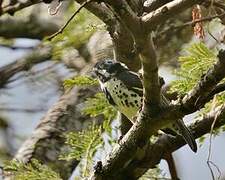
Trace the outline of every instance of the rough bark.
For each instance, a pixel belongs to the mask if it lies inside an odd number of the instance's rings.
[[[174,0],[160,7],[154,11],[149,13],[145,15],[141,18],[145,28],[146,28],[147,31],[155,29],[157,25],[164,23],[167,19],[191,7],[195,4],[200,4],[204,1],[202,0]]]
[[[59,172],[63,179],[68,179],[70,176],[72,171],[78,163],[78,161],[72,161],[68,162],[60,160],[58,160],[60,154],[64,151],[66,147],[64,143],[65,139],[63,138],[63,134],[67,132],[74,131],[79,131],[86,128],[86,126],[92,122],[96,120],[85,115],[81,114],[81,110],[87,97],[90,97],[95,94],[97,89],[96,87],[90,88],[83,88],[75,87],[69,91],[64,93],[60,98],[48,111],[45,116],[41,119],[39,124],[36,128],[32,134],[24,143],[20,148],[15,156],[16,159],[23,162],[29,162],[33,158],[37,159],[53,168],[55,171]],[[97,46],[99,45],[98,41],[102,39],[102,33],[96,33],[90,40],[87,47],[91,55],[91,61],[88,65],[80,56],[76,55],[77,59],[73,58],[73,62],[64,60],[65,58],[61,61],[66,62],[71,66],[71,64],[76,67],[76,70],[81,70],[80,74],[84,74],[87,72],[89,72],[94,63],[101,57],[112,57],[112,49],[109,50],[108,44],[106,42],[105,46]],[[101,119],[95,119],[100,123],[101,123]],[[109,52],[107,53],[104,55],[105,52]],[[81,64],[78,62],[82,61]]]
[[[23,144],[18,151],[14,158],[25,163],[30,161],[33,158],[37,159],[42,162],[50,166],[54,170],[60,174],[63,179],[68,179],[76,166],[78,162],[76,160],[68,162],[67,161],[59,160],[59,155],[65,150],[66,146],[64,143],[65,142],[64,133],[71,131],[78,131],[86,127],[93,119],[88,118],[81,114],[80,108],[87,97],[92,96],[95,92],[95,90],[88,88],[79,88],[75,87],[73,89],[61,96],[59,100],[50,108],[45,116],[41,120],[39,124],[36,128],[32,134]]]
[[[126,168],[124,172],[121,172],[121,178],[124,179],[128,177],[132,179],[136,179],[139,177],[150,168],[154,168],[164,157],[166,153],[171,153],[175,151],[185,145],[185,143],[183,139],[179,136],[175,137],[164,135],[162,135],[154,144],[150,145],[146,148],[146,154],[140,159],[136,159],[131,162]],[[225,125],[225,106],[223,103],[223,105],[219,107],[213,111],[207,114],[203,117],[197,122],[191,125],[190,126],[191,129],[196,139],[210,132],[211,127],[216,118],[216,122],[214,127],[215,129]]]
[[[166,124],[179,118],[183,118],[184,115],[189,114],[181,108],[189,104],[185,100],[183,104],[178,102],[174,105],[167,107],[162,107],[160,100],[161,95],[158,74],[157,59],[148,55],[148,50],[154,54],[153,46],[150,41],[146,40],[149,36],[150,32],[148,31],[155,29],[158,24],[166,21],[166,19],[197,3],[201,3],[201,1],[177,0],[166,4],[155,11],[144,16],[138,21],[132,10],[127,5],[125,1],[103,1],[112,7],[118,17],[119,21],[122,21],[124,26],[129,29],[135,42],[140,55],[145,58],[141,58],[142,66],[144,69],[144,81],[145,99],[142,111],[139,115],[136,122],[122,139],[118,145],[114,147],[113,151],[104,159],[102,168],[95,171],[89,179],[114,179],[121,175],[121,171],[123,171],[135,157],[136,153],[140,156],[144,154],[137,151],[145,151],[145,147],[147,144],[148,140],[155,131]],[[225,75],[223,72],[221,75],[221,69],[223,69],[224,62],[220,70],[216,68],[212,67],[213,74],[219,74],[219,78],[212,83],[207,78],[210,73],[205,76],[209,84],[216,85]],[[193,103],[191,104],[192,111],[197,111]],[[219,59],[219,63],[225,59],[223,58]],[[211,86],[208,90],[211,91]],[[149,43],[149,46],[145,45]],[[207,87],[206,89],[206,93],[207,95]]]
[[[146,151],[146,146],[150,137],[159,129],[167,124],[177,119],[183,118],[183,116],[188,114],[197,110],[194,101],[190,101],[196,98],[196,99],[207,96],[213,88],[225,75],[224,67],[225,63],[224,58],[225,51],[220,51],[218,57],[218,61],[203,77],[201,81],[188,94],[183,100],[184,104],[176,101],[176,103],[164,109],[159,109],[159,112],[152,112],[145,103],[141,114],[138,116],[137,121],[123,138],[118,145],[114,147],[114,149],[104,161],[103,166],[100,172],[96,171],[91,177],[91,179],[103,179],[107,178],[112,179],[121,175],[123,170],[127,171],[126,170],[131,161],[135,159],[135,154],[138,155],[139,159],[143,158]],[[183,107],[187,107],[185,103],[189,106],[188,111],[185,111]],[[201,90],[202,94],[197,93]],[[137,164],[135,167],[138,168]],[[191,100],[186,100],[186,98]],[[222,117],[224,117],[222,112]],[[126,164],[126,167],[123,166]],[[204,132],[206,133],[210,131]],[[158,163],[157,161],[155,165]],[[120,171],[117,170],[120,169]]]
[[[219,66],[224,67],[224,52],[222,52],[223,56],[219,56],[219,61],[202,79],[200,83],[183,99],[174,103],[167,107],[161,107],[160,94],[161,96],[158,74],[157,58],[155,56],[151,57],[148,51],[155,54],[152,43],[149,39],[152,30],[155,30],[159,24],[163,24],[167,19],[179,13],[195,4],[203,2],[200,0],[175,0],[166,4],[158,1],[159,5],[154,7],[155,11],[141,15],[135,12],[138,8],[142,9],[143,3],[137,3],[135,0],[128,2],[124,0],[117,0],[113,1],[105,0],[101,3],[91,2],[87,7],[90,11],[101,19],[108,26],[108,30],[113,40],[115,51],[116,59],[125,63],[133,70],[137,71],[140,67],[140,65],[144,66],[144,77],[145,101],[142,110],[135,123],[118,144],[107,158],[103,161],[101,169],[100,167],[92,174],[91,179],[121,179],[129,177],[130,179],[139,177],[150,167],[152,167],[159,162],[165,152],[171,152],[185,144],[180,137],[173,138],[166,136],[162,136],[159,141],[149,147],[148,140],[154,132],[169,123],[191,112],[198,110],[206,101],[202,101],[210,96],[218,83],[225,75]],[[52,146],[55,153],[61,150],[56,150],[54,141],[60,145],[62,141],[58,136],[62,131],[59,121],[59,116],[63,117],[63,122],[71,121],[65,112],[70,111],[68,102],[62,103],[67,107],[63,108],[60,105],[68,95],[64,95],[60,100],[48,113],[43,120],[44,125],[40,124],[35,132],[40,132],[44,135],[43,139],[39,141],[39,133],[33,137],[38,139],[34,145],[30,147],[31,151],[25,148],[28,153],[28,159],[36,153],[39,156],[36,145],[44,139],[44,145],[41,144],[41,152],[47,152],[46,142]],[[215,116],[205,120],[193,127],[196,137],[207,133]],[[224,107],[218,113],[223,120],[224,115]],[[146,168],[142,169],[146,162],[146,158],[152,159],[147,162]],[[21,156],[26,158],[24,151],[22,148]],[[196,101],[201,102],[196,109],[195,105]],[[52,161],[58,163],[54,155]],[[45,141],[49,139],[54,142],[52,144],[48,141]],[[82,0],[76,0],[80,3],[85,2]],[[47,155],[45,159],[52,160]],[[215,74],[219,78],[212,78]],[[151,153],[147,154],[147,150],[151,150]],[[137,164],[137,158],[141,161]],[[219,120],[217,123],[224,122]],[[53,119],[52,123],[49,117]],[[155,152],[156,156],[152,156]],[[139,55],[143,56],[140,59]],[[151,71],[148,72],[149,67]]]
[[[223,79],[225,75],[225,70],[224,72],[225,66],[225,50],[220,50],[218,56],[218,61],[214,64],[215,65],[208,70],[208,71],[201,79],[191,91],[184,97],[182,101],[183,105],[182,109],[185,111],[187,111],[189,113],[193,112],[201,108],[207,101],[209,96],[211,96],[211,92],[213,92],[216,87],[217,84]]]

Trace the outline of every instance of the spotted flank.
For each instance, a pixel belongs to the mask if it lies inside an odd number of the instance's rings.
[[[128,119],[133,120],[137,113],[141,107],[142,103],[142,97],[141,97],[136,93],[127,89],[127,87],[120,81],[114,78],[104,83],[100,82],[101,87],[103,91],[104,93],[105,91],[106,97],[111,104],[115,106],[115,108],[125,115]],[[106,94],[111,94],[109,95]]]
[[[129,70],[124,64],[109,59],[97,63],[93,69],[98,78],[101,88],[109,102],[112,105],[120,112],[126,116],[132,123],[135,123],[136,117],[142,106],[143,96],[143,87],[142,82],[138,74]],[[191,131],[185,125],[181,118],[175,122],[167,127],[161,130],[166,133],[174,136],[181,135],[189,146],[195,153],[197,150],[197,145]],[[162,95],[162,102],[165,106],[170,102]]]

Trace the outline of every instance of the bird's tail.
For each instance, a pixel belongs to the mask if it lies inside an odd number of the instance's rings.
[[[197,145],[194,137],[193,136],[192,132],[189,129],[184,123],[182,119],[179,119],[179,121],[178,119],[174,125],[175,125],[175,130],[174,128],[173,126],[172,129],[173,131],[174,129],[176,133],[177,133],[181,135],[184,139],[188,145],[189,145],[193,152],[197,152]],[[164,105],[168,105],[169,103],[169,102],[165,97],[163,94],[162,99],[162,103],[163,101]],[[178,129],[178,133],[177,131]],[[171,134],[170,132],[169,134]],[[173,136],[173,133],[172,134]]]
[[[197,145],[194,137],[193,136],[192,132],[189,129],[184,123],[183,120],[180,119],[176,121],[176,124],[180,135],[182,135],[182,136],[188,145],[189,145],[193,152],[197,152]]]

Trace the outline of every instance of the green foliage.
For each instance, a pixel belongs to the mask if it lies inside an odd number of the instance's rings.
[[[26,164],[16,161],[18,160],[13,160],[8,163],[4,168],[4,172],[9,173],[13,175],[14,179],[19,180],[48,180],[46,179],[55,180],[61,180],[60,176],[55,172],[47,166],[40,163],[38,160],[32,159],[30,163]]]
[[[109,104],[105,97],[103,93],[98,93],[93,97],[89,98],[85,101],[84,106],[82,110],[82,113],[91,117],[99,116],[103,114],[104,120],[103,126],[92,125],[87,129],[80,132],[71,132],[65,135],[66,139],[66,143],[69,147],[68,151],[61,155],[60,155],[59,159],[70,161],[76,159],[80,162],[77,168],[79,171],[81,177],[85,177],[89,175],[92,167],[93,159],[97,150],[104,144],[103,137],[103,132],[106,131],[111,133],[111,120],[116,116],[116,112],[114,108]],[[65,88],[70,88],[74,86],[90,86],[98,84],[98,81],[88,76],[78,76],[73,78],[65,80],[64,85]]]
[[[172,92],[177,92],[180,94],[178,95],[183,95],[193,88],[196,83],[198,82],[202,75],[206,73],[208,69],[212,66],[216,59],[216,56],[214,52],[210,50],[202,43],[197,43],[199,44],[194,44],[189,48],[187,50],[187,55],[185,56],[181,56],[179,59],[180,64],[181,62],[181,66],[179,70],[174,73],[179,77],[179,80],[173,81],[171,89]]]
[[[104,120],[103,127],[106,131],[111,132],[110,124],[111,120],[113,120],[116,116],[117,111],[109,104],[103,93],[96,93],[94,97],[90,98],[87,99],[85,103],[85,108],[83,109],[83,113],[87,115],[90,115],[90,117],[95,117],[101,115],[105,116],[104,117]]]
[[[197,43],[199,44],[194,44],[189,48],[187,50],[187,55],[179,58],[179,62],[181,63],[181,66],[179,70],[175,72],[177,76],[179,76],[178,80],[173,81],[171,89],[172,92],[176,92],[181,96],[185,95],[186,93],[192,89],[201,78],[216,61],[217,59],[216,53],[217,55],[217,53],[209,49],[202,43]],[[222,93],[217,94],[213,102],[213,100],[212,100],[205,105],[205,106],[196,117],[197,120],[200,117],[204,117],[205,114],[209,112],[213,109],[219,106],[225,102],[225,92],[220,92]],[[222,128],[216,129],[213,132],[214,135],[219,135],[217,134],[224,130],[224,127],[220,127]],[[200,143],[204,142],[205,138],[206,137],[203,137],[199,139]],[[221,83],[225,83],[224,79]]]
[[[116,114],[116,110],[109,104],[105,97],[104,93],[96,93],[95,96],[87,99],[84,104],[84,108],[82,109],[82,113],[91,117],[101,116],[101,114],[104,118],[103,126],[99,126],[93,125],[86,130],[79,132],[73,132],[66,134],[66,144],[69,146],[70,150],[64,154],[60,156],[60,159],[71,160],[75,159],[80,161],[78,168],[82,177],[86,177],[89,173],[91,169],[94,155],[99,147],[104,144],[103,137],[103,132],[107,131],[110,135],[112,130],[111,127],[111,121],[115,118]],[[74,85],[81,86],[86,86],[97,85],[98,81],[88,76],[77,76],[77,77],[65,81],[64,84],[65,88],[76,86]]]
[[[66,141],[65,143],[69,145],[72,149],[70,153],[67,155],[63,155],[62,154],[61,159],[70,160],[72,159],[81,160],[81,158],[88,156],[89,157],[94,153],[93,149],[96,149],[97,146],[102,143],[102,140],[101,135],[102,131],[100,127],[92,125],[87,129],[80,132],[71,132],[67,134],[66,135]]]
[[[72,88],[74,86],[90,86],[98,84],[98,81],[97,80],[92,78],[89,76],[77,76],[75,77],[70,79],[66,79],[64,82],[64,87],[67,88]]]
[[[116,117],[116,112],[114,108],[109,104],[105,97],[103,93],[98,93],[94,95],[96,96],[86,99],[84,107],[82,111],[85,115],[90,115],[88,116],[95,117],[101,115],[105,116],[104,117],[104,121],[103,126],[98,126],[94,125],[90,126],[87,130],[84,130],[80,132],[73,132],[66,134],[66,143],[70,148],[69,152],[66,153],[60,156],[60,159],[68,160],[72,160],[75,159],[80,161],[79,165],[80,173],[82,177],[86,177],[89,173],[91,169],[94,155],[99,148],[99,147],[103,146],[104,143],[103,138],[103,132],[105,131],[109,133],[111,133],[111,120]]]
[[[53,45],[53,59],[60,59],[63,53],[66,53],[68,48],[74,47],[74,48],[78,49],[82,47],[89,39],[92,34],[101,26],[102,22],[95,16],[89,12],[84,8],[75,16],[75,17],[70,23],[64,30],[62,34],[57,35],[56,37],[52,39],[50,43]],[[64,19],[65,23],[76,10],[80,5],[72,3],[69,10],[68,11],[65,16],[65,21]]]
[[[66,135],[66,144],[70,146],[70,150],[69,152],[65,154],[60,156],[60,159],[67,160],[74,160],[72,159],[80,160],[81,172],[83,177],[87,176],[89,174],[92,163],[92,159],[94,155],[98,148],[99,147],[103,144],[102,132],[102,128],[97,126],[92,125],[86,130],[84,130],[80,132],[71,132],[67,134]]]

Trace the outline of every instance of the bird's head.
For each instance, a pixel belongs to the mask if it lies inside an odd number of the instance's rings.
[[[125,64],[109,59],[106,60],[100,61],[96,63],[93,69],[94,72],[100,81],[105,82],[114,77],[115,77],[116,74],[129,69],[127,67]]]

